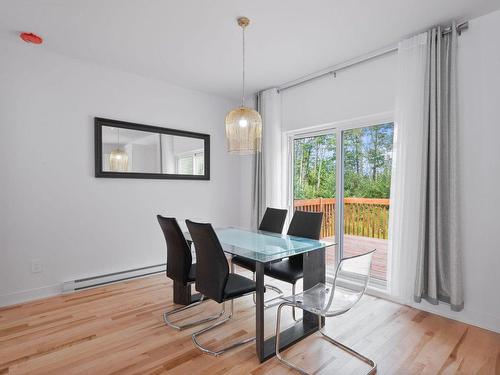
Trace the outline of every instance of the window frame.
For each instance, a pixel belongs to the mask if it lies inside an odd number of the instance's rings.
[[[189,156],[192,160],[192,174],[195,175],[197,166],[196,154],[204,154],[204,149],[194,149],[196,150],[192,150],[180,153],[175,155],[177,168],[179,169],[179,164],[178,164],[180,160]]]
[[[290,212],[294,212],[293,201],[293,168],[295,160],[294,157],[294,141],[298,139],[329,134],[335,134],[337,143],[336,152],[336,201],[341,203],[337,205],[335,212],[335,267],[337,266],[341,258],[341,252],[343,248],[344,233],[341,220],[338,219],[343,217],[344,201],[344,166],[343,143],[343,133],[349,130],[374,126],[386,123],[394,123],[394,143],[396,142],[397,126],[393,110],[381,113],[307,127],[283,132],[283,142],[287,156],[285,176],[287,182],[284,191],[287,207]],[[378,295],[389,295],[391,276],[391,255],[392,251],[388,247],[387,262],[387,281],[371,278],[368,289]],[[329,282],[332,275],[326,269]],[[388,240],[390,245],[390,237]]]

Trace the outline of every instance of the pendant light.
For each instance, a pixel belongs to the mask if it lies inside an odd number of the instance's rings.
[[[109,158],[110,170],[114,172],[128,172],[128,156],[126,152],[122,149],[120,147],[119,128],[117,128],[117,148],[111,151]]]
[[[240,17],[237,21],[238,25],[242,28],[243,53],[242,66],[242,93],[241,106],[231,111],[227,114],[225,119],[226,131],[226,135],[228,143],[228,153],[249,154],[260,151],[261,147],[262,120],[260,114],[255,110],[251,108],[245,107],[245,29],[249,24],[250,20],[245,17]]]

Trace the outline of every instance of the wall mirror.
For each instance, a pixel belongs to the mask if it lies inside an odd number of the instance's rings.
[[[210,180],[210,135],[204,134],[126,122],[95,117],[95,177],[122,178],[186,179],[205,180]]]

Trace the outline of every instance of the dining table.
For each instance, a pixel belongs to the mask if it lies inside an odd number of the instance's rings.
[[[232,256],[241,256],[256,262],[255,279],[256,285],[255,316],[256,353],[261,363],[275,356],[275,334],[265,337],[264,326],[265,313],[264,298],[265,289],[264,282],[264,270],[270,264],[292,256],[303,256],[303,290],[309,289],[317,284],[325,282],[325,250],[336,243],[321,240],[317,240],[256,230],[252,230],[235,227],[223,227],[214,229],[224,251]],[[317,331],[324,323],[324,319],[318,319],[317,315],[304,311],[302,319],[296,322],[290,327],[280,333],[280,350],[283,350]],[[174,285],[174,300],[178,303],[189,304],[199,299],[199,295],[191,295],[191,288],[187,285]],[[192,241],[189,232],[185,232],[186,239],[191,245]]]

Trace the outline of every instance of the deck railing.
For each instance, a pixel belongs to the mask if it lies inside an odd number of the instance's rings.
[[[388,239],[388,226],[390,199],[357,198],[345,198],[344,215],[344,234],[375,238]],[[331,237],[335,235],[335,223],[334,225],[336,198],[317,198],[315,199],[295,200],[294,205],[295,209],[303,211],[314,212],[323,212],[324,214],[322,226],[321,237]]]

